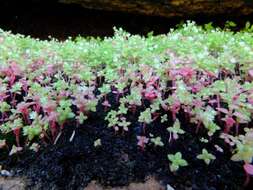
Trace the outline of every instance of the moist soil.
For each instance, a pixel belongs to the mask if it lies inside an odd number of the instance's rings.
[[[5,169],[14,171],[14,177],[26,177],[26,189],[66,189],[70,190],[79,189],[83,189],[92,181],[96,181],[105,187],[113,187],[126,186],[133,182],[142,182],[149,176],[153,176],[165,186],[169,184],[177,190],[193,189],[194,190],[236,190],[245,189],[243,185],[245,178],[242,166],[242,163],[230,161],[231,154],[229,149],[222,140],[215,136],[210,139],[208,144],[200,143],[200,136],[205,136],[205,132],[200,130],[198,134],[195,133],[194,127],[183,117],[181,111],[178,116],[182,126],[186,133],[176,140],[169,142],[168,134],[165,129],[173,123],[162,124],[157,120],[145,128],[145,134],[152,133],[155,137],[159,135],[164,143],[164,147],[147,146],[144,151],[137,146],[137,140],[136,136],[144,134],[143,128],[137,121],[140,110],[134,113],[128,113],[127,120],[133,123],[128,132],[115,132],[112,128],[108,128],[107,124],[104,120],[105,115],[104,108],[100,103],[97,108],[97,112],[90,114],[84,126],[76,127],[75,121],[71,121],[65,125],[61,135],[55,146],[51,144],[45,145],[41,144],[42,148],[37,153],[26,150],[22,153],[9,157],[7,153],[1,152],[1,158],[0,163]],[[180,168],[178,172],[172,173],[169,168],[169,162],[167,159],[167,154],[175,153],[180,151],[190,166]],[[196,159],[196,155],[198,155],[205,146],[209,152],[214,153],[217,159],[208,166],[202,161]],[[116,108],[118,105],[111,94],[108,101],[112,102],[112,108]],[[215,151],[214,144],[221,146],[224,150],[223,153]],[[101,146],[95,147],[93,142],[101,138]],[[71,143],[70,140],[72,134],[75,129],[75,135]],[[251,182],[248,188],[253,187]]]

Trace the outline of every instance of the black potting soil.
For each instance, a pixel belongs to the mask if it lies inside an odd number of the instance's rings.
[[[70,190],[79,189],[84,189],[90,181],[95,180],[105,186],[124,186],[132,182],[141,182],[148,176],[153,176],[162,181],[164,185],[169,184],[177,190],[193,189],[194,190],[234,190],[245,189],[243,185],[245,178],[241,163],[230,161],[230,153],[224,142],[217,137],[210,138],[208,144],[201,143],[199,140],[201,132],[196,135],[194,128],[183,118],[179,116],[182,126],[187,133],[181,135],[179,139],[169,142],[169,136],[166,129],[171,123],[161,124],[157,120],[151,125],[146,127],[146,134],[152,133],[155,137],[159,135],[164,143],[164,147],[155,147],[151,145],[147,146],[143,152],[137,145],[137,140],[136,136],[143,133],[141,127],[137,121],[137,111],[136,115],[129,113],[127,118],[135,124],[125,133],[120,132],[116,133],[112,128],[108,128],[107,124],[104,120],[105,115],[102,107],[98,107],[97,112],[90,115],[85,125],[76,128],[74,122],[70,122],[65,125],[63,132],[56,145],[45,145],[36,153],[29,151],[10,157],[1,155],[1,164],[7,169],[14,170],[16,176],[25,176],[27,179],[27,189],[66,189]],[[189,166],[180,168],[178,172],[172,173],[169,168],[169,162],[166,154],[180,152],[183,154],[183,158],[188,161]],[[217,159],[208,166],[203,161],[196,159],[196,155],[198,155],[204,147],[210,152],[216,155]],[[223,153],[216,152],[213,144],[217,144],[225,149]],[[101,139],[101,146],[94,147],[94,143],[97,139]],[[75,129],[75,135],[71,143],[70,139]]]

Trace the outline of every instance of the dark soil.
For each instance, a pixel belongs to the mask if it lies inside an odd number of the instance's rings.
[[[163,181],[164,185],[169,184],[177,190],[191,189],[196,190],[235,190],[244,189],[243,184],[245,179],[242,164],[230,161],[230,154],[228,148],[223,146],[224,143],[217,137],[210,138],[208,144],[199,143],[199,136],[202,132],[196,135],[193,127],[183,118],[179,115],[181,123],[187,133],[174,142],[169,143],[166,129],[171,123],[161,124],[157,121],[146,128],[146,134],[152,133],[155,136],[161,136],[165,146],[161,148],[150,145],[143,152],[137,145],[136,135],[143,134],[141,126],[138,124],[136,115],[128,113],[128,119],[134,123],[133,127],[129,129],[129,133],[115,133],[113,129],[108,129],[104,120],[104,112],[102,107],[98,107],[97,113],[91,114],[88,120],[84,126],[75,129],[75,122],[70,122],[66,124],[63,132],[56,145],[51,145],[45,146],[37,153],[26,151],[22,154],[8,158],[2,156],[0,163],[7,169],[14,169],[16,176],[24,176],[28,178],[27,189],[59,189],[84,189],[93,179],[105,186],[125,186],[132,182],[141,182],[148,176],[154,176],[159,180]],[[179,152],[178,151],[182,153],[184,158],[189,162],[189,166],[181,168],[177,173],[171,173],[169,169],[169,162],[166,154]],[[216,155],[217,159],[208,166],[203,162],[196,159],[196,155],[200,153],[204,146],[208,151]],[[218,144],[225,149],[225,153],[218,153],[212,145]],[[94,141],[101,138],[102,146],[94,147]],[[72,142],[68,142],[74,129],[76,134]],[[116,102],[110,97],[111,102]],[[118,106],[115,103],[113,107]]]

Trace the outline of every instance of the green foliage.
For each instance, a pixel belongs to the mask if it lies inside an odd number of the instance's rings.
[[[141,112],[139,117],[138,120],[140,123],[150,124],[152,121],[151,109],[149,108],[148,107],[145,111]]]
[[[93,119],[96,113],[102,104],[106,108],[102,114],[109,127],[119,132],[114,134],[124,136],[126,132],[135,130],[141,122],[143,135],[137,137],[137,144],[144,151],[146,146],[152,145],[167,148],[167,139],[156,134],[149,139],[146,136],[145,125],[152,123],[155,128],[160,117],[162,131],[170,139],[177,139],[179,135],[184,134],[194,128],[202,143],[213,143],[208,141],[223,131],[222,138],[234,150],[232,160],[250,162],[253,156],[252,129],[244,129],[251,124],[253,112],[253,27],[249,22],[241,32],[234,32],[236,25],[232,22],[227,22],[224,29],[214,27],[211,22],[203,26],[198,26],[193,22],[189,21],[165,35],[154,36],[150,33],[147,37],[132,35],[121,29],[115,29],[115,36],[101,39],[79,37],[74,40],[70,39],[63,42],[55,40],[43,41],[9,33],[1,30],[0,49],[0,127],[1,135],[0,148],[12,147],[13,142],[8,140],[9,135],[15,135],[17,146],[28,146],[34,142],[29,148],[37,152],[41,139],[47,135],[54,140],[59,137],[66,122],[72,121],[75,126],[84,125],[89,116]],[[175,171],[179,168],[188,164],[182,157],[182,153],[178,152],[174,155],[168,155],[171,171]],[[215,157],[204,149],[197,157],[209,164]],[[178,119],[178,115],[185,120],[184,132]],[[13,146],[11,154],[19,153],[22,148]],[[173,126],[168,127],[166,132],[164,125],[174,121]],[[102,143],[97,139],[94,143],[95,148]],[[223,126],[231,124],[228,130]],[[74,130],[71,139],[76,134]]]
[[[159,146],[163,147],[164,146],[164,142],[163,144],[161,137],[157,137],[155,138],[151,138],[151,140],[150,140],[155,146]]]
[[[0,112],[3,113],[10,111],[11,107],[8,103],[4,101],[5,102],[0,102]]]
[[[209,163],[216,158],[213,154],[207,153],[209,152],[205,149],[202,149],[202,153],[198,155],[197,154],[197,158],[203,160],[207,165],[211,164]]]
[[[184,134],[185,132],[182,128],[181,130],[181,126],[180,123],[178,119],[177,118],[172,127],[168,127],[167,130],[170,134],[170,139],[168,140],[171,140],[171,134],[173,139],[178,139],[178,138],[180,134]]]
[[[246,135],[240,135],[237,137],[230,136],[231,140],[236,144],[235,154],[233,155],[231,159],[234,161],[243,161],[247,163],[251,163],[252,162],[253,154],[253,137],[252,139],[253,133],[253,129],[252,129],[245,128]]]
[[[71,119],[75,117],[75,114],[72,112],[71,107],[72,104],[71,101],[67,100],[61,100],[59,104],[59,107],[57,107],[58,119],[60,125],[64,124],[64,122],[65,122],[69,119]]]
[[[179,152],[177,152],[177,153],[173,155],[174,154],[169,154],[167,155],[168,159],[171,163],[170,166],[170,170],[173,172],[177,171],[180,167],[183,167],[188,165],[187,161],[182,158],[182,154]]]

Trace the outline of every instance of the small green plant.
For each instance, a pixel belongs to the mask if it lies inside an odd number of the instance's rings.
[[[187,161],[182,158],[182,154],[179,152],[177,152],[177,153],[173,155],[174,154],[169,154],[167,155],[168,159],[171,163],[170,166],[170,170],[173,172],[177,171],[180,167],[183,167],[188,165]]]
[[[102,144],[101,139],[96,139],[98,140],[94,141],[94,147],[98,147],[103,145]]]
[[[252,162],[253,154],[253,137],[252,139],[253,133],[253,129],[244,128],[246,133],[245,135],[240,135],[237,137],[230,136],[231,140],[233,141],[236,146],[235,153],[232,157],[231,159],[234,161],[243,161],[247,163],[251,163]]]
[[[59,107],[57,107],[58,119],[59,125],[60,123],[61,128],[63,128],[64,123],[69,119],[71,119],[75,117],[75,115],[72,111],[71,106],[72,105],[71,101],[67,100],[61,100],[59,104]]]
[[[118,112],[114,110],[110,110],[112,111],[108,112],[107,117],[106,115],[105,120],[107,120],[109,122],[108,125],[109,128],[113,127],[117,132],[119,130],[118,126],[119,120],[118,116]]]
[[[205,149],[202,149],[202,153],[198,155],[197,154],[197,158],[203,160],[207,165],[211,164],[209,163],[216,158],[213,154],[207,153],[209,152]]]
[[[141,112],[140,116],[139,116],[138,120],[140,123],[149,124],[153,121],[152,120],[151,109],[149,108],[148,107],[145,111]]]
[[[3,113],[10,111],[11,106],[6,102],[4,101],[2,102],[0,102],[0,112]]]
[[[168,127],[167,130],[170,134],[169,139],[170,142],[172,139],[178,139],[178,138],[180,134],[184,134],[185,132],[182,128],[181,130],[181,126],[180,123],[178,119],[177,118],[172,127]]]
[[[168,121],[168,117],[166,113],[165,115],[162,115],[161,118],[161,123],[164,123]]]
[[[124,131],[128,131],[128,128],[131,124],[131,122],[127,122],[125,117],[121,117],[120,120],[121,120],[118,124],[118,126],[122,127]]]
[[[164,142],[163,144],[161,137],[153,137],[153,139],[152,137],[150,141],[156,146],[164,147],[162,146],[164,146]]]
[[[84,121],[88,119],[89,118],[85,115],[84,114],[83,112],[79,113],[78,117],[77,115],[76,118],[77,119],[79,124],[81,125],[85,122]]]

